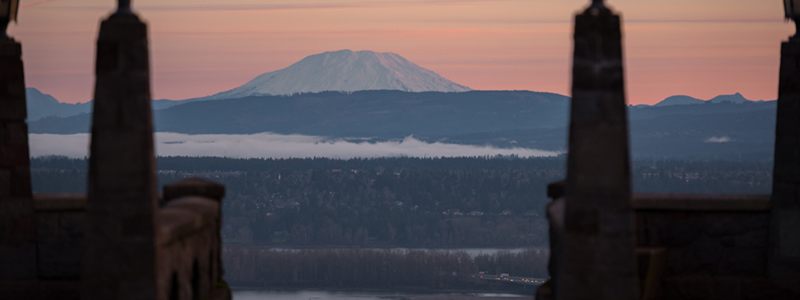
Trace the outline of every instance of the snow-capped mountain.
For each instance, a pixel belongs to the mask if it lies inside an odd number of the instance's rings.
[[[381,53],[370,51],[361,51],[341,50],[308,56],[287,68],[263,74],[240,87],[204,98],[204,100],[238,98],[263,95],[289,95],[297,93],[329,91],[396,90],[415,92],[433,91],[448,92],[471,91],[468,87],[460,85],[442,77],[434,72],[419,66],[394,53]]]

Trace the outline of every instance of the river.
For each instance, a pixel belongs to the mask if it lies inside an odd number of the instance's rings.
[[[507,294],[493,293],[430,293],[424,294],[384,292],[362,292],[346,291],[342,292],[334,291],[311,291],[307,290],[293,291],[251,290],[239,290],[233,292],[233,300],[351,300],[448,300],[533,300],[535,297],[528,295]]]
[[[521,252],[527,249],[534,249],[540,251],[549,252],[549,247],[531,247],[509,248],[405,248],[401,247],[387,248],[327,248],[322,247],[320,248],[297,248],[275,247],[254,247],[263,250],[295,251],[319,249],[341,249],[345,250],[350,249],[386,250],[400,251],[413,250],[436,251],[450,251],[454,252],[459,251],[464,251],[472,257],[482,254],[495,254],[498,252],[505,251],[515,253]]]

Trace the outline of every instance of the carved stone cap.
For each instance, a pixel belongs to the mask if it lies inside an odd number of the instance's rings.
[[[566,181],[564,180],[560,180],[562,181],[553,182],[547,185],[547,196],[552,199],[556,199],[562,197],[566,194]]]
[[[594,16],[607,15],[612,15],[613,13],[610,8],[608,8],[605,4],[603,0],[593,0],[591,5],[582,13],[585,15],[590,15]]]
[[[199,178],[190,178],[171,184],[165,185],[163,191],[164,200],[168,202],[178,198],[190,196],[199,196],[221,201],[225,194],[225,186],[221,184],[211,181]]]
[[[58,211],[77,210],[81,211],[85,210],[87,199],[86,194],[80,193],[68,194],[34,194],[33,198],[35,211]]]

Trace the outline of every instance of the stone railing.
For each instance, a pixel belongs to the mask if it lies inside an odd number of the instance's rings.
[[[754,295],[749,292],[742,288],[761,289],[752,285],[763,285],[767,275],[767,262],[769,243],[771,197],[767,195],[718,195],[696,194],[634,194],[632,202],[636,215],[637,250],[643,299],[710,299],[721,292],[729,293],[729,299],[738,299],[745,295]]]
[[[227,286],[221,279],[223,270],[221,260],[222,247],[219,232],[221,224],[221,201],[224,195],[224,186],[200,179],[189,179],[164,187],[164,205],[158,212],[158,246],[161,250],[161,256],[158,279],[161,285],[169,288],[169,299],[187,299],[187,295],[193,295],[191,299],[230,299],[230,292]]]
[[[636,254],[638,261],[641,299],[712,299],[715,294],[725,291],[730,294],[730,299],[738,299],[745,295],[753,295],[754,291],[769,291],[775,283],[767,279],[767,259],[769,247],[770,213],[772,203],[770,195],[734,195],[647,193],[632,194],[631,204],[635,214]],[[564,180],[548,185],[548,197],[555,200],[548,208],[551,225],[551,247],[559,247],[559,231],[554,229],[563,227],[563,208],[558,210],[559,204],[567,194]],[[549,284],[539,292],[542,299],[552,297]],[[750,291],[742,291],[744,286]],[[559,254],[551,251],[551,255]]]
[[[221,222],[221,202],[225,192],[223,185],[195,178],[164,186],[164,205],[156,212],[159,224],[157,236],[160,252],[159,281],[170,289],[168,299],[230,299],[230,291],[222,279],[223,270],[221,262],[221,239],[219,233]],[[80,280],[83,272],[86,225],[86,194],[34,194],[33,201],[36,218],[37,248],[37,272],[42,291],[58,290],[63,299],[80,299]]]
[[[80,295],[80,278],[83,272],[86,225],[86,194],[34,194],[33,201],[36,222],[37,268],[38,285],[37,291],[52,299],[78,299]]]

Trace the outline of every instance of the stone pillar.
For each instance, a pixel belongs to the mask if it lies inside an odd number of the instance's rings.
[[[769,265],[770,276],[774,278],[800,278],[800,37],[796,36],[782,44],[776,129],[771,219]]]
[[[82,294],[82,299],[165,299],[156,280],[160,252],[156,242],[158,200],[153,140],[147,27],[135,14],[118,12],[102,22],[97,43],[96,80],[89,165],[86,247]]]
[[[33,207],[30,174],[30,165],[26,119],[26,104],[21,45],[12,39],[0,39],[0,270],[0,280],[9,280],[36,279],[37,274],[36,259],[35,213]]]
[[[574,39],[573,81],[569,136],[569,147],[566,186],[566,196],[562,252],[557,263],[555,294],[557,299],[639,299],[635,251],[634,224],[631,196],[628,132],[623,70],[621,24],[620,17],[603,5],[602,1],[595,1],[587,10],[576,16]]]

